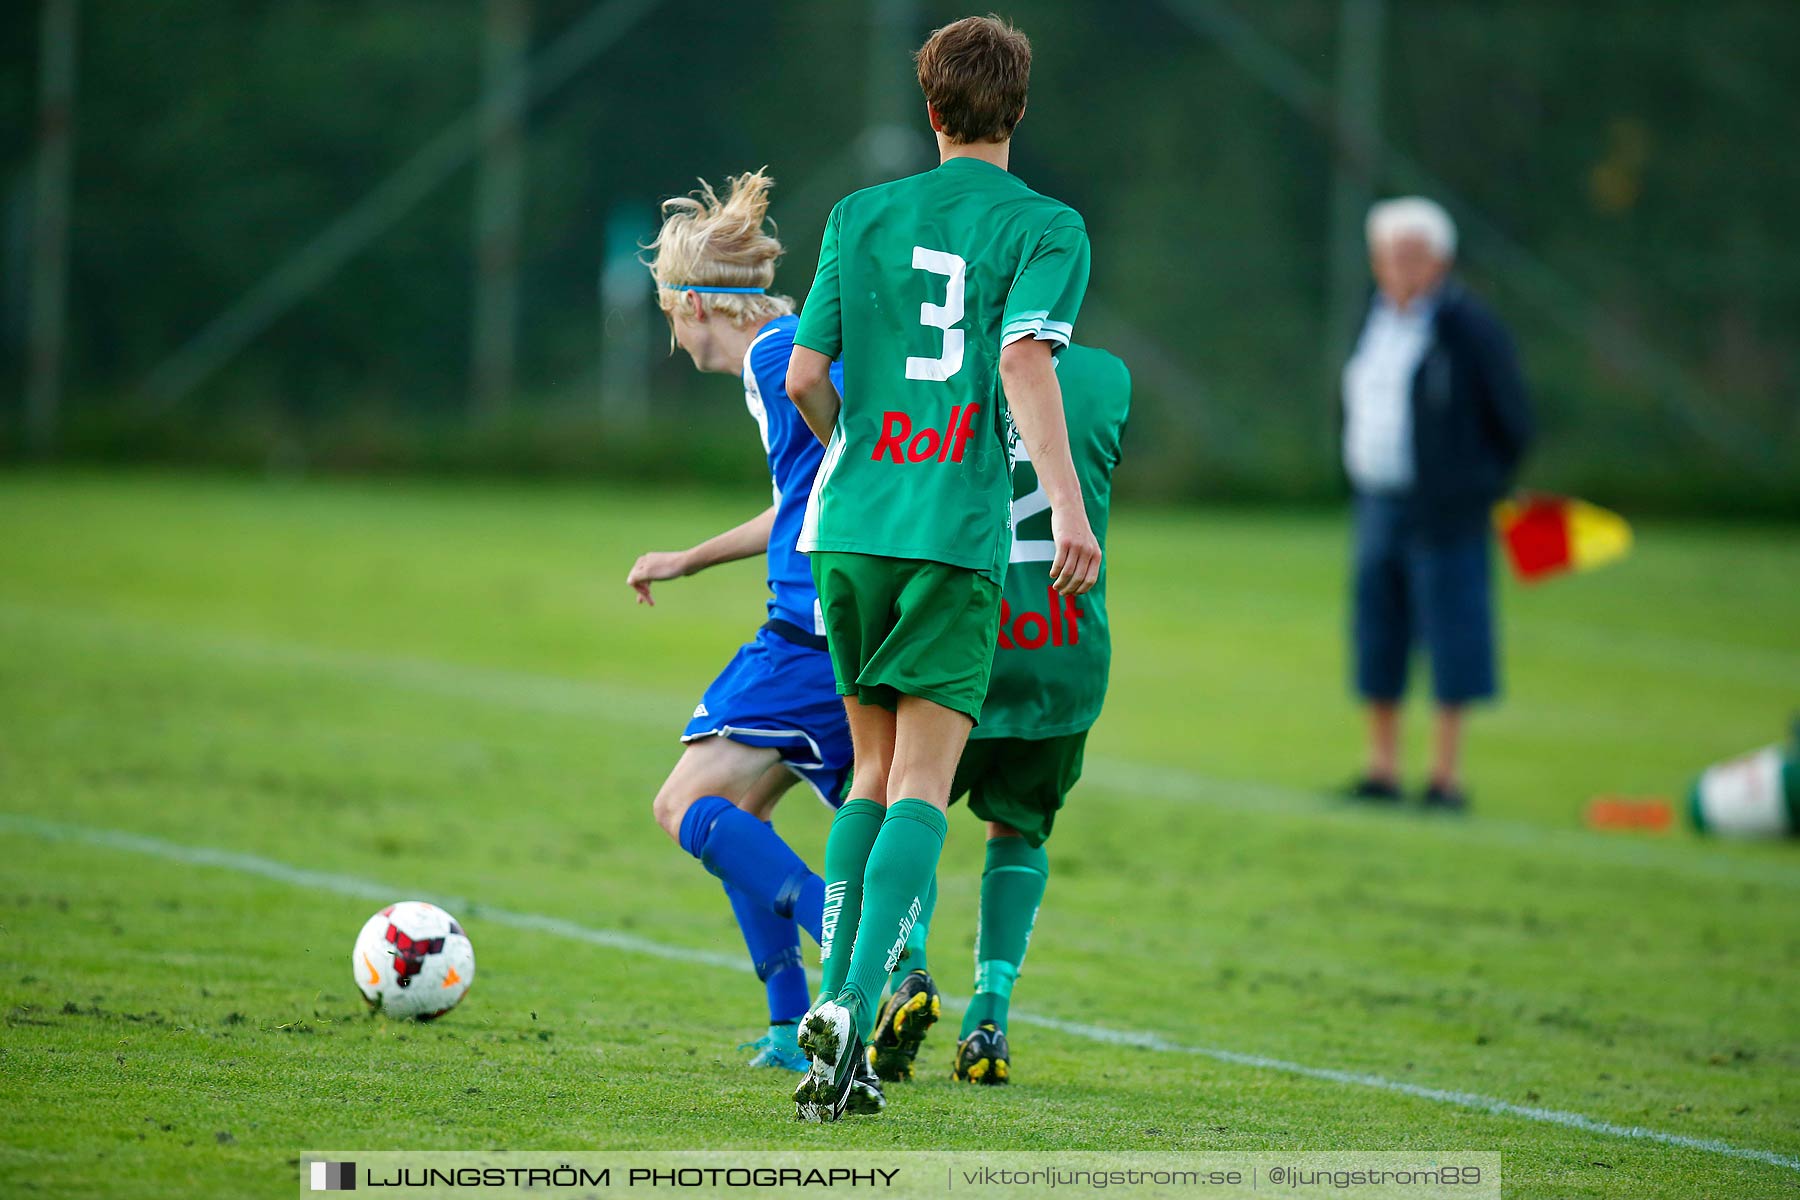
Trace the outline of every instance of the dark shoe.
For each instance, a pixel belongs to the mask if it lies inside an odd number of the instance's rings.
[[[862,1115],[877,1115],[885,1108],[885,1099],[881,1081],[866,1060],[859,1060],[856,1065],[849,1096],[845,1109],[846,1113]]]
[[[1363,776],[1346,788],[1345,795],[1351,800],[1365,803],[1384,804],[1398,803],[1402,798],[1398,785],[1394,781],[1383,780],[1373,776]]]
[[[938,991],[928,972],[914,969],[906,975],[881,1008],[873,1041],[868,1048],[868,1061],[875,1074],[883,1081],[901,1081],[911,1079],[913,1063],[929,1028],[938,1020],[941,1013],[941,1002]]]
[[[1424,792],[1421,798],[1422,805],[1428,810],[1461,814],[1469,808],[1469,801],[1467,794],[1458,788],[1431,783]]]
[[[1009,1049],[1005,1034],[989,1021],[982,1024],[959,1044],[953,1067],[952,1077],[958,1081],[991,1086],[1008,1084],[1010,1072]]]

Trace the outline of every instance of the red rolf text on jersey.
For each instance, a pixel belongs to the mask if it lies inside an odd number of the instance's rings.
[[[980,404],[954,405],[942,431],[929,426],[915,433],[910,415],[902,411],[884,411],[882,433],[877,439],[870,458],[875,461],[887,459],[900,464],[930,461],[962,463],[968,440],[974,435],[973,423],[981,408]]]
[[[1060,596],[1051,585],[1047,590],[1047,612],[1024,611],[1014,615],[1009,602],[1002,599],[998,645],[1000,649],[1038,650],[1047,646],[1079,645],[1079,619],[1087,614],[1079,607],[1076,596]]]

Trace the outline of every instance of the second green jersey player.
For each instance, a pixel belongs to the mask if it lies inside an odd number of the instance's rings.
[[[1107,691],[1111,653],[1104,571],[1093,590],[1079,597],[1061,596],[1050,584],[1047,510],[1034,468],[1015,445],[1012,515],[1015,527],[991,682],[980,720],[962,755],[952,787],[953,801],[967,794],[970,811],[987,823],[988,843],[981,888],[973,995],[964,1017],[951,1074],[961,1081],[990,1085],[1008,1083],[1011,1067],[1006,1032],[1010,1000],[1049,877],[1045,843],[1068,794],[1080,779],[1087,733],[1098,717]],[[1094,533],[1105,545],[1111,488],[1129,414],[1132,381],[1125,363],[1103,350],[1071,345],[1057,361],[1074,461]],[[880,1013],[869,1051],[870,1065],[883,1080],[910,1079],[920,1044],[939,1013],[938,993],[927,971],[926,944],[937,892],[933,885],[896,966],[892,991]]]
[[[844,696],[855,764],[848,801],[838,810],[825,848],[820,1001],[803,1021],[798,1041],[811,1063],[793,1098],[801,1120],[835,1120],[844,1110],[891,969],[921,913],[941,853],[955,765],[986,698],[1011,543],[1008,441],[1014,428],[1038,469],[1051,516],[1051,577],[1059,596],[1084,594],[1099,576],[1100,557],[1070,454],[1053,354],[1068,343],[1089,273],[1086,229],[1073,209],[1032,190],[1007,171],[1012,132],[1024,114],[1031,56],[1025,35],[997,18],[967,18],[935,31],[915,58],[942,164],[934,170],[854,193],[833,208],[790,358],[787,393],[826,447],[798,546],[810,553],[837,690]],[[841,396],[827,373],[838,357],[846,367]]]

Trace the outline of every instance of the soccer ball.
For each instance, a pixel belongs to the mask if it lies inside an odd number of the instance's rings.
[[[387,906],[367,920],[355,942],[352,965],[357,985],[370,1007],[392,1017],[431,1020],[456,1007],[472,984],[476,967],[471,943],[456,919],[439,907],[422,901],[406,901]]]

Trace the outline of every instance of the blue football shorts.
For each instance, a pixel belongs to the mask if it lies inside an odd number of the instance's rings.
[[[837,693],[829,654],[822,645],[804,645],[794,638],[812,642],[815,637],[783,622],[771,621],[743,646],[705,692],[681,736],[684,743],[718,735],[742,744],[777,749],[785,766],[812,788],[821,801],[834,809],[840,805],[852,762],[852,743],[841,697]]]

